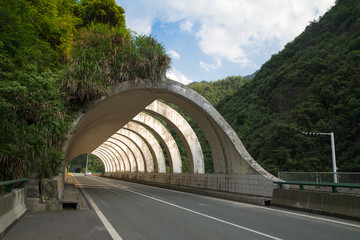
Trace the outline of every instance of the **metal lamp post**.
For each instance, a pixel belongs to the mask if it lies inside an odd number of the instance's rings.
[[[86,156],[86,172],[88,169],[88,153]]]
[[[330,135],[331,139],[332,157],[333,172],[334,178],[334,183],[338,183],[337,176],[336,158],[335,151],[335,145],[334,134],[333,132],[327,133],[321,133],[307,132],[303,132],[303,134],[309,136],[326,135]]]

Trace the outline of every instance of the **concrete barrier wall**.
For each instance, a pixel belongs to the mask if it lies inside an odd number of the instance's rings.
[[[272,198],[271,205],[291,208],[296,209],[318,213],[343,217],[349,218],[360,219],[360,195],[354,195],[324,192],[300,190],[286,189],[274,189],[273,200]]]
[[[10,193],[5,193],[0,195],[0,237],[1,239],[1,235],[12,223],[18,219],[25,213],[27,209],[25,205],[25,189],[23,188],[21,189],[15,189]]]
[[[155,173],[105,173],[104,175],[108,177],[133,181],[138,181],[146,183],[163,184],[207,190],[244,194],[267,197],[272,197],[273,189],[277,187],[272,181],[260,175],[223,174],[177,174]]]

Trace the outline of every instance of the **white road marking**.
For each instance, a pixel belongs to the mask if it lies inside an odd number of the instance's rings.
[[[84,188],[82,188],[82,192],[91,205],[98,216],[109,233],[114,240],[123,240],[111,224],[103,214],[99,208],[97,206],[91,197]],[[75,177],[75,180],[78,186],[78,184],[77,179]]]
[[[283,210],[266,207],[256,205],[252,204],[239,202],[235,202],[230,200],[222,199],[216,199],[218,201],[230,202],[233,204],[238,205],[245,206],[249,208],[259,208],[268,211],[270,211],[282,213],[290,215],[298,216],[306,218],[332,223],[339,224],[351,227],[360,228],[360,224],[355,224],[341,221],[337,220],[329,219],[326,218],[309,215]],[[179,193],[183,194],[196,196],[204,198],[214,199],[213,197],[204,196],[191,193],[176,191],[177,190],[165,189],[168,191]],[[146,185],[149,187],[153,187],[154,186]]]
[[[147,195],[128,189],[124,188],[120,186],[108,183],[94,178],[94,180],[107,184],[114,187],[119,188],[126,191],[131,192],[138,195],[157,201],[189,212],[220,222],[226,224],[257,234],[271,239],[281,240],[282,239],[263,233],[255,230],[242,226],[236,224],[217,218],[198,212],[169,202]]]

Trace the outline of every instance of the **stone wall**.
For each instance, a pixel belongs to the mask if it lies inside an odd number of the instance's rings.
[[[46,210],[62,210],[62,205],[60,201],[61,199],[64,187],[64,175],[60,175],[51,179],[42,179],[41,181],[37,179],[30,179],[26,185],[27,194],[26,203],[27,208],[32,212],[42,212]]]

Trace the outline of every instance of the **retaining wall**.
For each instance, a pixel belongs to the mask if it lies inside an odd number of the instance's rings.
[[[287,189],[279,189],[274,189],[273,199],[272,197],[271,205],[296,209],[306,211],[336,216],[349,218],[354,219],[360,219],[360,195],[355,195],[325,192],[312,191]]]
[[[199,189],[243,194],[266,197],[272,197],[273,189],[278,186],[270,180],[261,175],[222,174],[177,174],[155,173],[108,173],[110,172],[104,174],[104,176],[114,178],[133,181],[137,181],[146,183],[163,184]]]
[[[23,188],[21,189],[15,189],[10,193],[6,193],[0,194],[0,238],[7,228],[14,222],[18,219],[25,213],[27,209],[25,205],[25,189]]]

